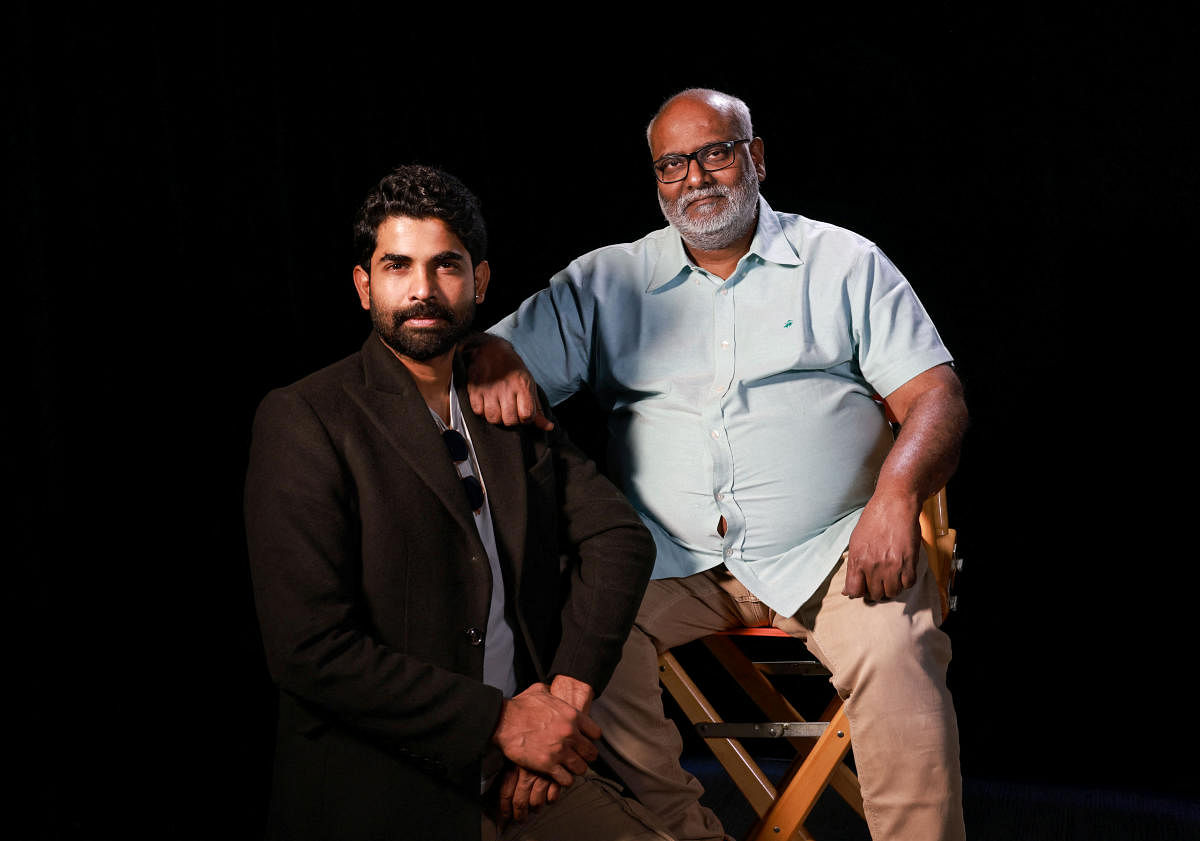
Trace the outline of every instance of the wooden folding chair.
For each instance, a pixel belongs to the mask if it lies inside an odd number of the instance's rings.
[[[843,761],[851,745],[850,731],[841,700],[835,692],[820,721],[805,721],[769,678],[780,675],[829,675],[817,660],[753,662],[733,638],[757,636],[791,638],[774,628],[742,628],[708,636],[702,642],[769,720],[755,723],[726,723],[670,651],[659,658],[660,679],[760,818],[746,841],[765,841],[769,839],[812,839],[803,824],[826,787],[832,787],[859,815],[865,817],[858,778]],[[956,531],[948,526],[945,489],[925,502],[921,516],[921,531],[929,562],[941,590],[943,618],[956,606],[950,587],[961,563],[956,554]],[[739,741],[746,738],[785,738],[798,753],[777,789]]]

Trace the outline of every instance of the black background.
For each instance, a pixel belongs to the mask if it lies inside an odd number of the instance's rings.
[[[745,98],[766,145],[766,196],[775,208],[846,226],[875,240],[908,275],[958,361],[973,416],[960,470],[950,486],[950,513],[965,557],[952,672],[967,776],[1196,797],[1193,624],[1196,556],[1188,517],[1190,361],[1196,179],[1190,124],[1197,107],[1190,52],[1197,30],[1181,18],[1112,4],[1050,14],[1029,3],[963,10],[937,3],[897,12],[677,8],[600,7],[549,22],[517,7],[483,20],[461,7],[256,11],[218,4],[136,12],[14,4],[3,31],[9,336],[13,337],[11,483],[8,694],[19,701],[10,721],[22,836],[31,837],[253,837],[259,830],[269,772],[273,707],[251,601],[239,506],[251,416],[262,394],[356,350],[369,327],[351,287],[350,221],[366,190],[394,164],[419,161],[454,171],[481,197],[490,228],[493,282],[479,321],[491,324],[578,254],[661,227],[642,130],[661,100],[684,86],[715,86]],[[585,408],[573,412],[585,442],[592,422]]]

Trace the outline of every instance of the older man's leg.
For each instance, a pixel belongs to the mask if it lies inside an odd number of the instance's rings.
[[[605,733],[599,748],[603,759],[646,807],[662,820],[670,832],[682,841],[721,841],[725,833],[715,814],[698,802],[704,787],[679,764],[683,743],[678,729],[664,714],[656,660],[660,653],[718,630],[747,624],[746,609],[720,585],[733,578],[719,569],[683,578],[651,581],[616,672],[590,713]],[[753,624],[766,624],[769,620],[764,610]],[[755,600],[750,610],[763,610]]]
[[[936,581],[922,557],[917,584],[896,598],[876,603],[843,597],[845,566],[841,564],[823,589],[792,618],[777,618],[775,625],[806,639],[811,651],[830,669],[834,686],[844,699],[871,837],[883,841],[956,841],[964,838],[957,722],[945,676],[951,653],[949,638],[939,629],[940,603]]]

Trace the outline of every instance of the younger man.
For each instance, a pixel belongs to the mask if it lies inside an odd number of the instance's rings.
[[[270,671],[281,692],[270,831],[275,838],[400,839],[569,837],[573,839],[667,839],[648,826],[653,820],[588,771],[600,733],[587,712],[614,669],[653,565],[654,545],[625,498],[558,432],[492,427],[471,412],[456,348],[487,288],[486,235],[477,201],[456,178],[430,168],[409,165],[387,176],[368,196],[355,226],[360,259],[353,282],[375,328],[359,352],[265,398],[256,417],[246,492],[247,528],[255,592]],[[554,798],[527,822],[507,823],[521,768],[555,780],[545,797]]]

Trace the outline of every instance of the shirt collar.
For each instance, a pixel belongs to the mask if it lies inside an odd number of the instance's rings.
[[[804,262],[799,255],[799,243],[792,243],[785,233],[777,215],[760,194],[759,201],[759,217],[756,232],[748,251],[764,260],[786,266],[796,266]]]
[[[466,437],[465,423],[463,419],[452,373],[449,385],[449,413],[451,422],[448,428],[436,410],[429,406],[429,410],[437,425],[440,432],[444,432],[449,428],[458,431]]]
[[[757,229],[747,252],[763,260],[783,265],[794,266],[804,263],[798,254],[798,247],[789,241],[775,213],[760,193]],[[645,292],[649,293],[676,279],[679,275],[690,270],[692,266],[678,232],[672,226],[658,231],[662,236],[662,247]]]

